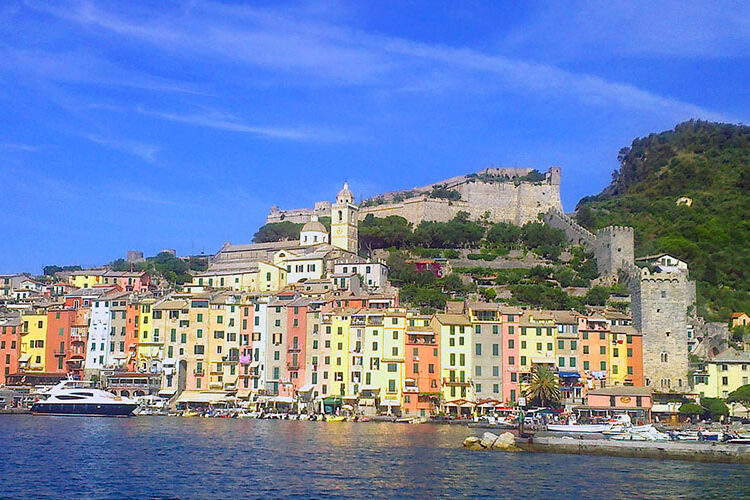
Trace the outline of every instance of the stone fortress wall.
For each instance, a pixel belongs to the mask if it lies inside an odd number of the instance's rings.
[[[544,181],[536,182],[515,181],[511,178],[523,177],[534,169],[489,168],[477,173],[509,177],[509,180],[501,181],[497,180],[489,181],[470,176],[458,177],[412,190],[420,194],[398,202],[392,200],[399,192],[382,195],[386,202],[379,206],[360,206],[360,220],[372,213],[375,217],[400,216],[416,225],[423,221],[450,221],[460,211],[468,212],[471,219],[477,219],[488,213],[490,222],[507,222],[520,225],[537,220],[538,216],[554,208],[562,210],[560,195],[560,167],[551,167],[546,174]],[[454,201],[437,198],[430,198],[428,194],[435,185],[443,185],[448,189],[458,191],[462,199]]]
[[[552,209],[544,215],[545,222],[550,226],[564,231],[569,241],[574,244],[582,245],[589,251],[594,253],[600,275],[605,276],[616,274],[618,271],[634,264],[634,233],[632,227],[616,226],[609,226],[599,230],[596,234],[589,231],[559,209]]]
[[[545,214],[545,220],[550,226],[563,230],[571,243],[582,245],[595,256],[599,273],[604,277],[617,277],[630,289],[633,325],[642,335],[644,378],[645,385],[652,387],[659,391],[674,391],[683,392],[689,390],[688,371],[688,321],[696,301],[695,282],[689,280],[687,273],[650,273],[649,269],[635,267],[634,252],[634,232],[632,227],[610,226],[601,229],[594,234],[581,226],[561,211],[554,209]]]
[[[403,191],[386,193],[380,196],[386,203],[374,206],[360,206],[359,219],[364,219],[369,213],[381,218],[393,215],[401,216],[416,225],[423,221],[450,221],[460,211],[469,212],[471,219],[477,219],[489,212],[490,221],[497,222],[503,221],[521,225],[527,222],[537,220],[538,216],[552,209],[562,210],[560,195],[560,181],[561,173],[559,167],[551,167],[547,172],[543,181],[533,182],[514,180],[532,172],[532,168],[491,168],[485,169],[471,176],[459,176],[436,183],[408,190],[416,195],[402,201],[393,200]],[[330,212],[330,202],[317,202],[314,209],[303,209],[281,210],[275,205],[267,217],[266,223],[287,221],[302,223],[309,221],[312,215],[327,216]],[[460,193],[462,199],[454,201],[429,197],[429,193],[437,184]],[[498,178],[504,176],[509,179],[486,181],[477,177],[484,174]]]

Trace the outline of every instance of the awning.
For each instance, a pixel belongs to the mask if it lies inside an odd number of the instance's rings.
[[[580,374],[577,372],[566,372],[560,371],[562,372],[558,372],[558,376],[561,378],[580,378]]]
[[[313,391],[315,386],[312,384],[305,384],[297,391],[300,393],[304,393]]]
[[[176,390],[174,389],[167,389],[163,390],[160,390],[158,393],[159,396],[171,396],[175,394]]]
[[[26,363],[30,361],[31,355],[32,354],[24,354],[20,356],[18,361],[21,363]]]
[[[205,392],[188,390],[183,392],[177,400],[178,403],[207,403],[225,401],[227,396],[225,392]]]
[[[397,407],[401,405],[400,401],[392,400],[381,401],[381,405],[393,407]]]
[[[269,402],[280,403],[289,404],[293,404],[294,402],[294,398],[289,396],[276,396],[269,399]]]

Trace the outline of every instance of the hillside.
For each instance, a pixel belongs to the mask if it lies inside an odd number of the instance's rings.
[[[613,175],[613,181],[600,195],[583,198],[577,206],[577,221],[592,230],[613,224],[634,226],[637,257],[666,251],[690,263],[692,277],[698,281],[698,311],[707,318],[726,320],[733,310],[750,310],[750,161],[750,127],[689,120],[674,129],[634,140],[631,146],[620,150],[618,157],[621,166]]]

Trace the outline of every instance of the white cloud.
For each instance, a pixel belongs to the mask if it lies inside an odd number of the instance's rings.
[[[205,2],[197,3],[177,15],[140,17],[115,14],[88,1],[63,9],[40,8],[61,18],[150,45],[153,49],[190,60],[197,58],[206,63],[217,63],[217,58],[231,65],[238,65],[237,73],[253,68],[272,72],[281,85],[333,85],[370,86],[393,90],[406,89],[419,92],[444,91],[446,85],[455,85],[454,90],[465,91],[483,77],[482,90],[507,91],[546,98],[573,97],[586,106],[605,106],[664,116],[674,121],[693,117],[729,121],[734,118],[696,105],[640,88],[635,85],[608,80],[595,75],[561,69],[553,65],[538,63],[472,49],[423,43],[311,21],[294,20],[273,11]],[[170,115],[163,118],[206,126],[275,137],[296,138],[304,133],[296,129],[273,129],[207,117],[183,115]],[[435,74],[441,75],[442,82],[432,85]],[[292,73],[294,78],[284,77],[283,72]],[[585,19],[585,12],[572,19]],[[612,24],[619,18],[610,15]],[[623,12],[624,7],[609,12]],[[617,31],[619,38],[628,35]],[[721,21],[726,16],[713,17]]]
[[[156,154],[160,151],[161,147],[129,140],[107,138],[93,134],[83,134],[82,137],[91,142],[116,150],[138,157],[151,164],[155,159]]]
[[[203,114],[189,114],[173,113],[149,110],[140,106],[136,109],[142,114],[174,122],[187,124],[234,132],[244,133],[271,138],[299,141],[319,140],[328,141],[344,140],[344,137],[330,131],[312,128],[293,128],[258,126],[246,124],[236,117],[229,114],[213,111]]]
[[[39,150],[39,146],[17,143],[0,143],[0,149],[10,150],[14,151],[35,152]]]

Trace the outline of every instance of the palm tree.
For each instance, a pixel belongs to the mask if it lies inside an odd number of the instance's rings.
[[[539,400],[544,407],[547,402],[558,402],[561,396],[560,391],[560,384],[557,376],[549,367],[542,365],[538,365],[533,373],[532,380],[526,388],[525,393],[529,400]]]

